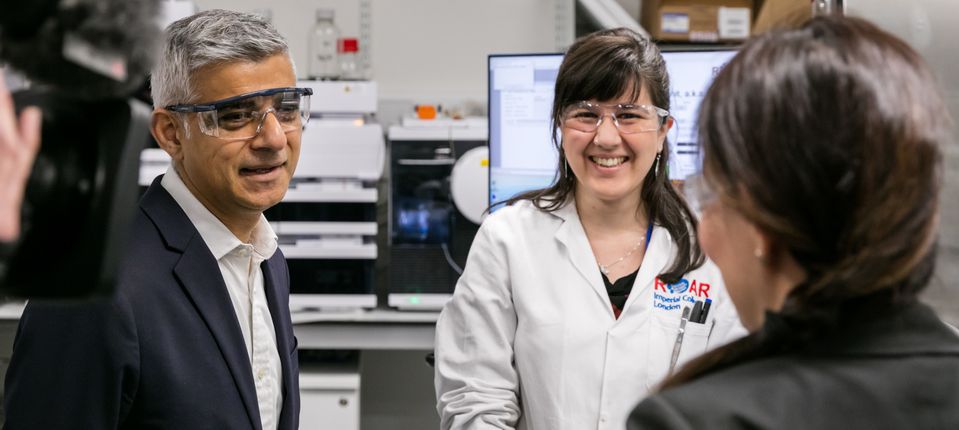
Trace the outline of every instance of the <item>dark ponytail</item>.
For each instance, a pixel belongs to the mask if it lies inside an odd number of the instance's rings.
[[[700,109],[699,130],[706,178],[720,190],[720,199],[774,239],[807,273],[806,281],[792,289],[781,312],[768,315],[762,329],[696,359],[662,383],[665,389],[737,363],[813,346],[812,341],[836,328],[849,309],[871,309],[912,301],[926,285],[934,272],[941,171],[939,146],[952,140],[950,121],[931,72],[920,57],[902,41],[861,19],[837,17],[815,18],[800,29],[767,34],[749,41],[713,82]]]

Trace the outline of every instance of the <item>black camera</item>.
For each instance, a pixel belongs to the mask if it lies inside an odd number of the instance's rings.
[[[0,258],[0,295],[30,298],[83,298],[111,293],[127,232],[137,207],[139,154],[151,138],[149,132],[151,109],[148,103],[133,97],[145,84],[162,34],[156,19],[159,3],[153,0],[43,0],[29,2],[7,2],[0,18],[0,60],[26,76],[32,84],[29,89],[13,94],[17,109],[37,105],[43,112],[41,148],[32,169],[23,201],[20,238]]]

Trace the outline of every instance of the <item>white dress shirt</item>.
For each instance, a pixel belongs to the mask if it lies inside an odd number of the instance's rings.
[[[260,264],[271,257],[278,247],[277,238],[270,225],[262,215],[252,234],[252,244],[242,242],[191,193],[171,165],[160,183],[181,207],[196,228],[217,261],[235,311],[246,346],[252,368],[261,423],[264,430],[273,430],[277,428],[279,416],[282,406],[282,368],[278,354],[275,330],[265,294],[263,275]]]

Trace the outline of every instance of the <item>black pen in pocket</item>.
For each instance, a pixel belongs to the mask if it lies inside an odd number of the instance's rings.
[[[711,299],[707,298],[704,303],[700,314],[698,322],[703,324],[706,322],[711,305]]]
[[[689,321],[695,323],[701,323],[700,319],[700,315],[702,311],[703,307],[703,301],[695,301],[694,305],[690,314]]]

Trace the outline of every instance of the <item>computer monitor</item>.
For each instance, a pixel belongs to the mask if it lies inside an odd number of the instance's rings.
[[[551,139],[550,118],[555,82],[563,54],[548,54],[490,55],[488,61],[488,110],[490,177],[489,189],[491,210],[497,209],[492,205],[525,191],[546,187],[553,181],[558,156]]]
[[[698,147],[697,117],[700,104],[713,79],[727,62],[737,53],[734,47],[723,49],[699,50],[664,50],[663,54],[670,80],[670,114],[675,119],[674,126],[669,135],[670,151],[669,176],[671,180],[683,180],[701,169],[701,158]]]
[[[550,118],[555,82],[563,54],[490,54],[488,62],[489,151],[490,171],[489,196],[491,211],[501,207],[496,205],[522,192],[547,187],[554,181],[558,155],[551,138]],[[736,53],[735,48],[723,47],[714,49],[664,49],[663,53],[671,83],[671,100],[670,113],[675,119],[674,129],[669,133],[670,149],[669,177],[673,180],[682,180],[701,169],[701,163],[697,142],[696,118],[699,105],[714,76]]]

